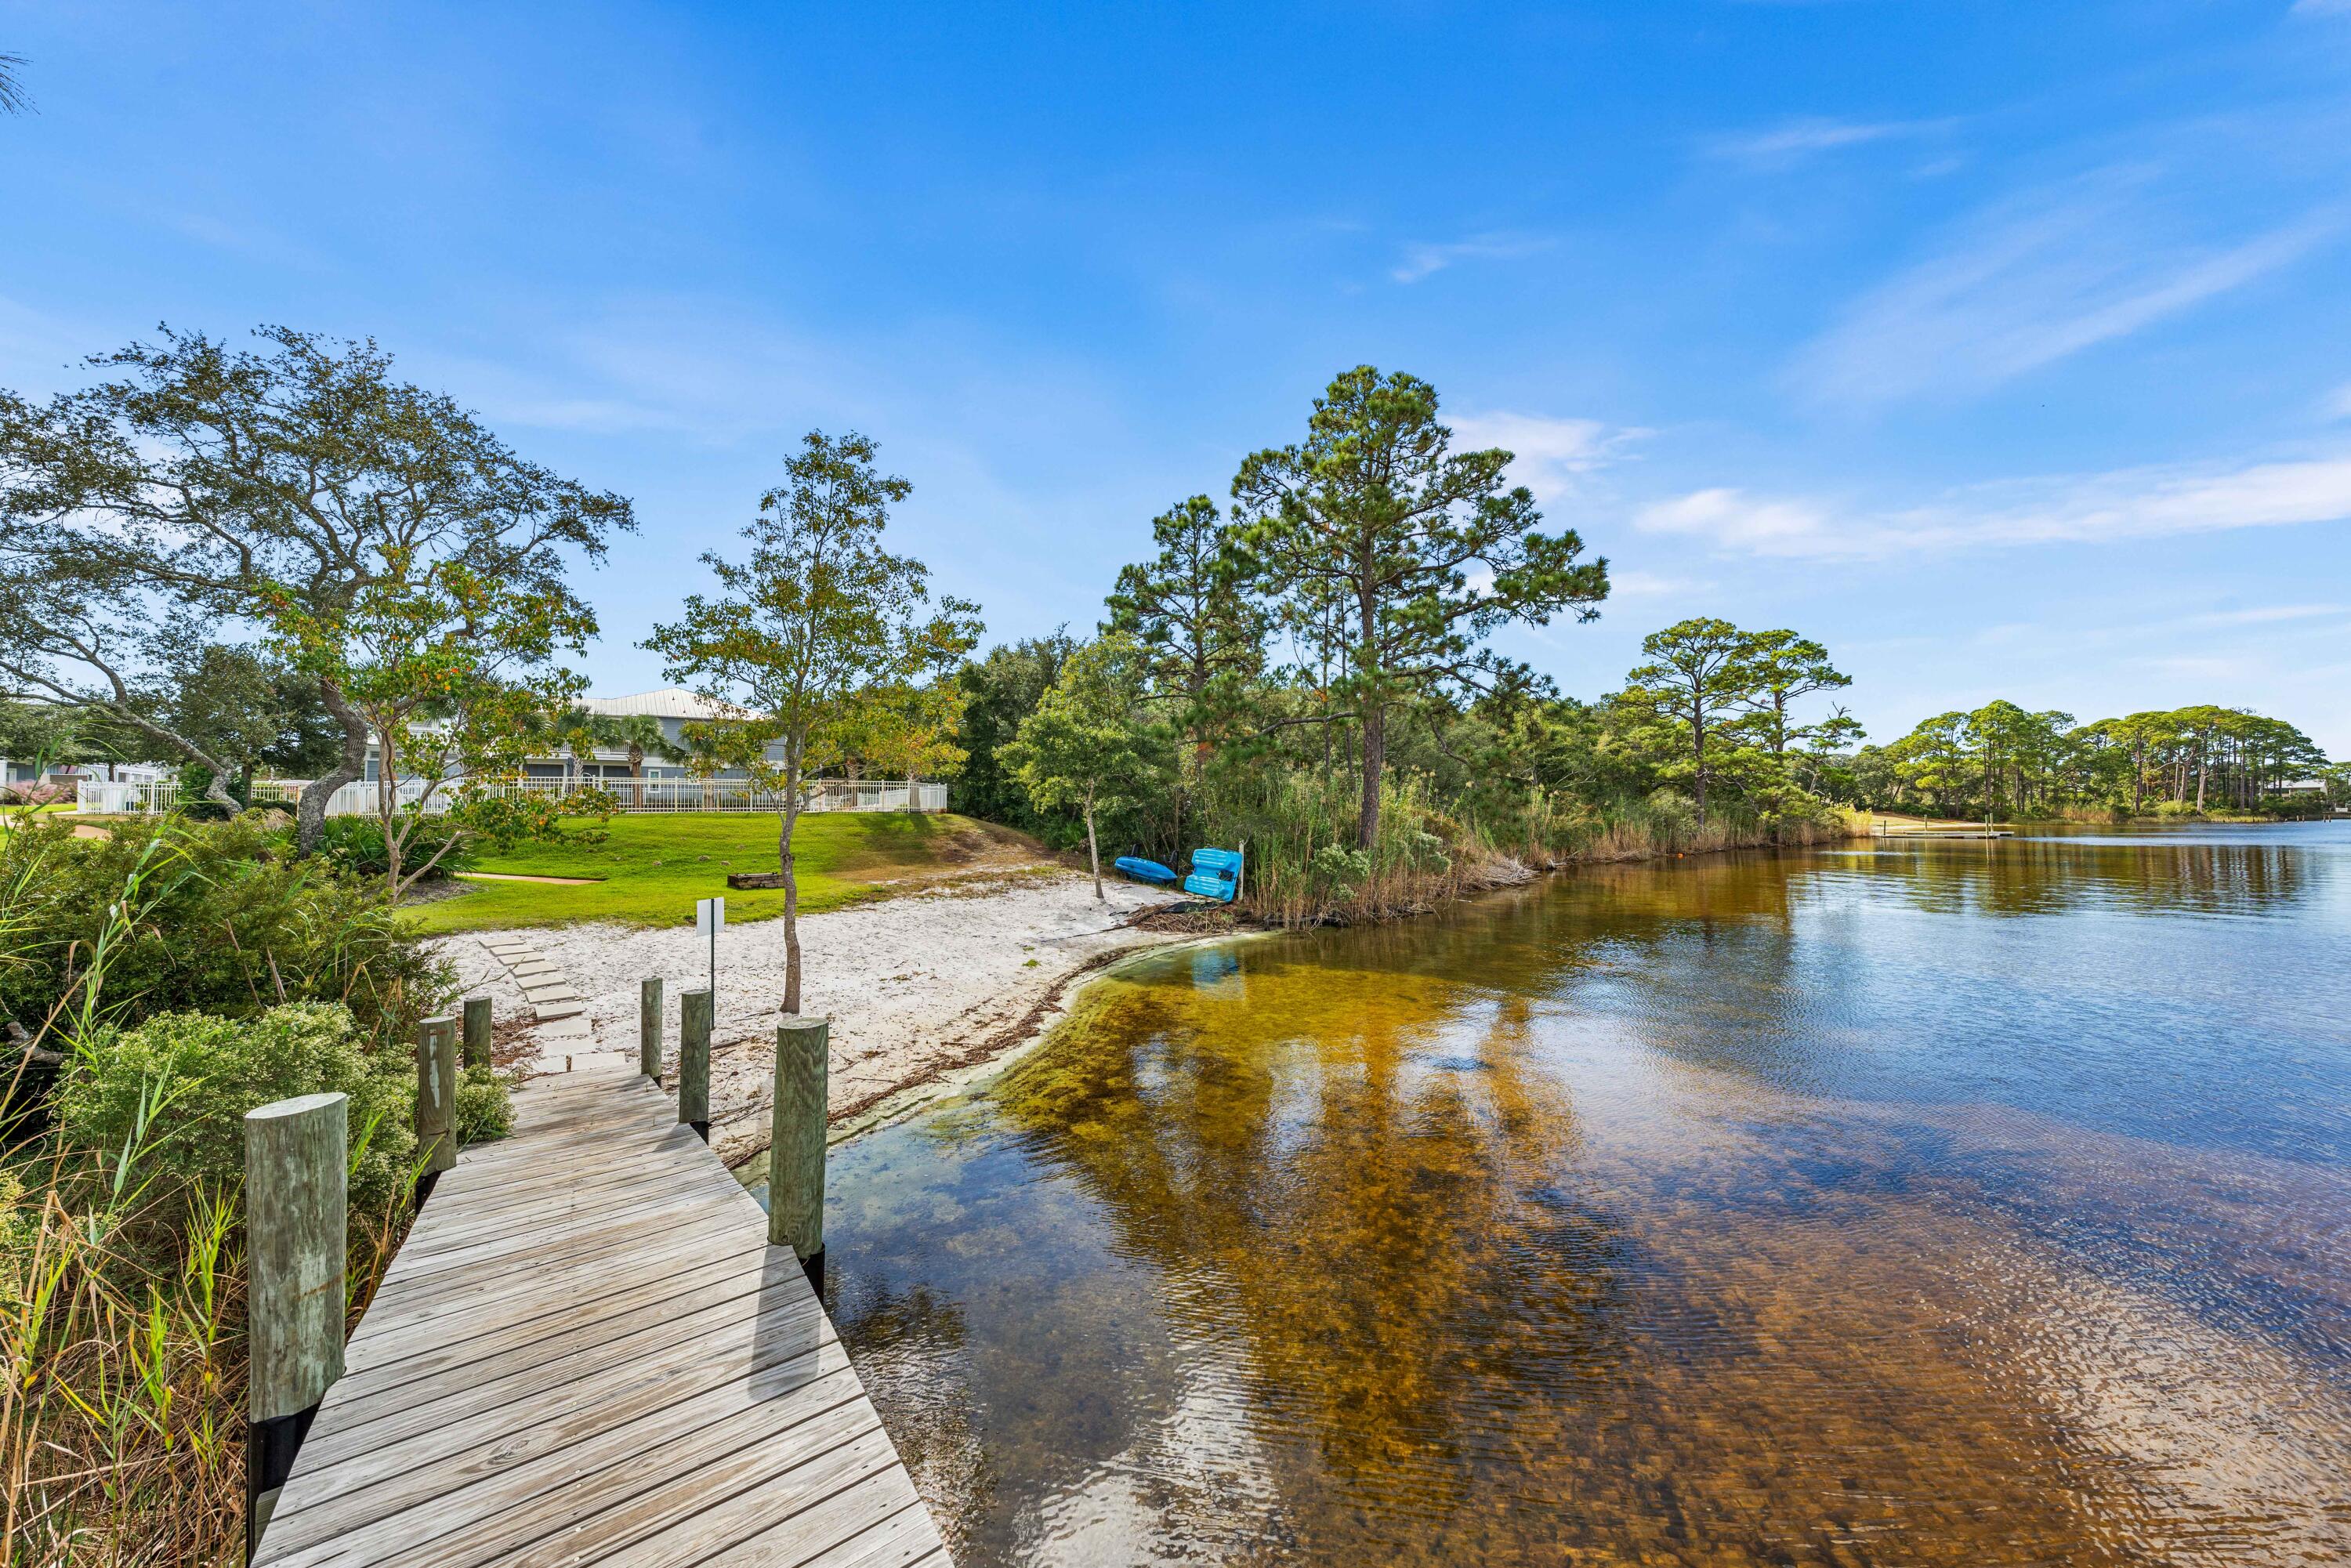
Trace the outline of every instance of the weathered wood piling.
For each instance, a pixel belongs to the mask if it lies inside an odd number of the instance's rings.
[[[715,999],[713,991],[688,991],[681,997],[680,1051],[677,1120],[693,1127],[706,1144],[710,1131],[710,1056]]]
[[[664,1063],[663,1024],[664,981],[658,977],[647,977],[642,981],[639,1020],[640,1070],[644,1076],[659,1082]]]
[[[282,1100],[245,1114],[247,1300],[247,1555],[255,1549],[322,1398],[343,1371],[348,1232],[348,1097],[339,1092]]]
[[[418,1032],[415,1128],[423,1172],[416,1188],[419,1207],[430,1197],[440,1175],[455,1166],[457,1157],[455,1118],[456,1060],[456,1020],[444,1015],[422,1020]]]
[[[791,1247],[820,1290],[822,1274],[824,1196],[829,1083],[829,1019],[824,1018],[787,1019],[777,1029],[769,1158],[768,1239],[772,1245]]]

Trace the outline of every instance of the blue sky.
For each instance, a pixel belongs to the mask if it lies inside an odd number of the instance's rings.
[[[0,27],[38,112],[0,123],[0,384],[42,392],[74,383],[73,360],[167,322],[225,334],[267,321],[381,340],[410,374],[473,403],[525,453],[636,499],[643,528],[589,583],[606,631],[588,666],[600,692],[657,684],[638,640],[693,587],[804,429],[863,429],[916,486],[895,533],[1004,637],[1088,624],[1157,509],[1196,490],[1222,497],[1242,454],[1296,437],[1313,393],[1339,369],[1366,361],[1432,380],[1465,436],[1511,445],[1548,512],[1612,559],[1619,587],[1599,623],[1510,633],[1503,643],[1583,695],[1617,684],[1647,630],[1700,612],[1819,635],[1856,678],[1850,705],[1882,740],[1933,712],[2001,696],[2082,716],[2213,700],[2296,720],[2339,756],[2351,742],[2351,1],[1480,6],[64,6],[8,3]]]

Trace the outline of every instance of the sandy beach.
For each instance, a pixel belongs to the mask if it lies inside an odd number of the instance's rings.
[[[1165,892],[1110,882],[1106,902],[1096,902],[1089,877],[1057,873],[985,887],[912,895],[802,918],[803,1013],[831,1018],[831,1110],[838,1123],[904,1090],[1014,1048],[1047,1024],[1079,978],[1124,952],[1185,939],[1183,933],[1141,929],[1126,922],[1168,899]],[[666,981],[664,1045],[667,1063],[675,1064],[677,996],[707,983],[708,943],[688,927],[650,930],[602,923],[517,933],[485,931],[444,937],[434,946],[452,961],[468,994],[488,994],[502,1019],[528,1012],[522,990],[487,944],[517,934],[562,972],[583,1000],[586,1029],[549,1025],[534,1031],[523,1071],[557,1071],[593,1052],[636,1055],[640,981],[655,975]],[[737,1166],[765,1149],[775,1020],[784,985],[783,923],[772,920],[725,928],[719,938],[712,1075],[713,1145]]]

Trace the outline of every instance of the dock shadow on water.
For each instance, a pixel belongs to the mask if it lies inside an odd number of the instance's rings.
[[[1593,870],[1416,923],[1156,955],[1099,982],[1050,1042],[980,1095],[835,1151],[828,1300],[872,1396],[964,1564],[1155,1563],[1898,1564],[2315,1563],[2351,1555],[2351,829],[2335,826],[1898,844]]]

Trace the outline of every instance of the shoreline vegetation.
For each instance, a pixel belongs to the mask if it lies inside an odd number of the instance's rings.
[[[5,1062],[6,1162],[0,1165],[1,1501],[11,1563],[232,1562],[244,1541],[243,1113],[255,1106],[307,1092],[341,1092],[353,1106],[348,1318],[355,1322],[407,1229],[415,1167],[413,1041],[418,1022],[453,1001],[452,979],[371,881],[321,858],[296,859],[256,817],[206,823],[174,816],[119,823],[106,838],[77,838],[63,816],[25,821],[0,836],[0,1019],[13,1025]],[[487,1067],[467,1070],[456,1097],[460,1133],[468,1142],[500,1135],[509,1122],[507,1085]]]

